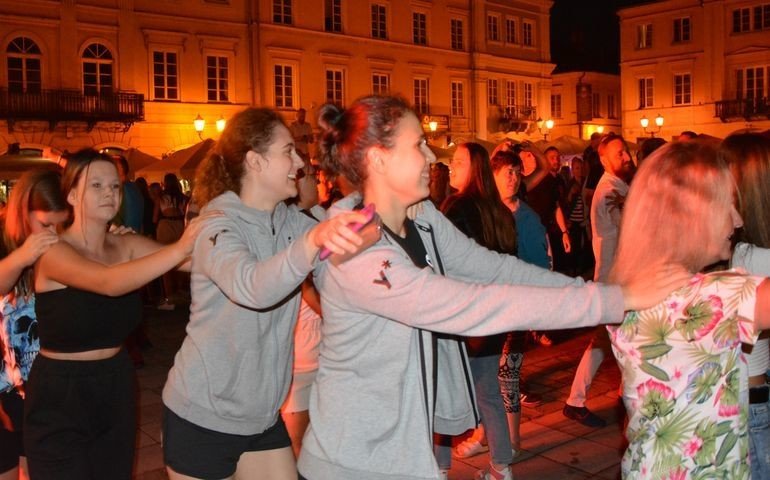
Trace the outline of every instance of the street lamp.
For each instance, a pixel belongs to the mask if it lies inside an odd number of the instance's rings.
[[[655,123],[658,129],[648,131],[649,124],[649,120],[645,115],[640,119],[640,123],[645,133],[649,133],[651,136],[651,138],[654,138],[656,133],[660,132],[662,127],[664,123],[664,117],[659,113],[655,119]]]
[[[202,140],[202,133],[204,129],[205,125],[205,121],[201,116],[199,113],[198,114],[194,120],[193,119],[194,128],[198,135],[201,140]]]
[[[596,130],[599,134],[603,134],[604,130],[604,126],[602,125],[598,125],[600,126],[597,126]]]
[[[553,129],[554,125],[554,120],[550,119],[543,121],[542,118],[537,118],[536,122],[538,129],[543,135],[545,141],[547,141],[548,133]]]
[[[223,116],[219,116],[221,117],[216,121],[216,128],[219,133],[221,133],[225,128],[226,124],[226,120]]]

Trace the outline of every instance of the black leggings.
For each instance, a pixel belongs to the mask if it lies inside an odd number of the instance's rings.
[[[116,356],[98,361],[66,361],[50,359],[39,354],[34,363],[27,384],[24,421],[24,444],[27,455],[31,480],[103,480],[131,480],[135,444],[136,415],[135,398],[135,376],[132,364],[127,354],[122,350]]]

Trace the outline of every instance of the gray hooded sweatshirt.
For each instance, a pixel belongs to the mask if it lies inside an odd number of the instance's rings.
[[[234,192],[226,192],[210,202],[202,211],[219,210],[225,215],[206,218],[193,250],[191,284],[192,301],[186,338],[176,356],[163,391],[163,403],[179,416],[201,427],[230,434],[251,435],[263,432],[275,423],[291,382],[293,351],[293,333],[299,306],[298,287],[313,268],[303,251],[307,232],[316,222],[295,208],[279,203],[273,213],[248,208]]]
[[[432,433],[458,434],[476,425],[477,418],[467,357],[461,342],[450,337],[437,338],[432,332],[478,336],[525,329],[547,330],[579,327],[618,321],[623,315],[623,298],[619,287],[588,284],[485,249],[461,233],[429,202],[423,202],[422,211],[415,220],[432,268],[418,269],[401,247],[384,234],[377,244],[338,267],[323,261],[316,270],[316,285],[321,292],[324,316],[318,374],[310,394],[310,427],[304,438],[298,465],[300,473],[310,480],[419,480],[440,478],[433,453]],[[355,194],[338,202],[330,211],[330,216],[352,207],[361,200]]]

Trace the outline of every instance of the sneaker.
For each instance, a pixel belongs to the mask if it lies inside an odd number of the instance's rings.
[[[510,467],[507,466],[501,471],[496,470],[491,464],[486,469],[477,471],[474,477],[474,480],[513,480],[513,475]]]
[[[488,445],[484,445],[477,441],[469,438],[452,449],[452,456],[456,458],[469,458],[480,454],[489,451]]]
[[[175,308],[175,304],[171,303],[168,299],[164,299],[164,301],[155,307],[159,310],[166,311],[173,311]]]
[[[448,480],[448,470],[442,469],[439,472],[439,480]]]
[[[520,402],[523,407],[534,408],[541,405],[543,401],[541,395],[531,392],[520,391]]]
[[[598,428],[606,426],[607,422],[603,419],[593,413],[584,406],[582,407],[577,407],[565,404],[563,411],[563,415],[586,426],[594,428]]]

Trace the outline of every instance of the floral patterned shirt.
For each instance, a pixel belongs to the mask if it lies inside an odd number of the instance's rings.
[[[622,461],[622,475],[624,479],[679,480],[692,479],[747,479],[751,476],[748,462],[747,411],[748,399],[746,362],[741,350],[741,343],[754,344],[758,334],[753,324],[756,289],[764,278],[741,275],[736,270],[695,275],[688,285],[671,294],[660,304],[647,310],[628,313],[621,325],[608,327],[614,352],[623,375],[624,401],[630,418],[626,433],[629,444]]]

